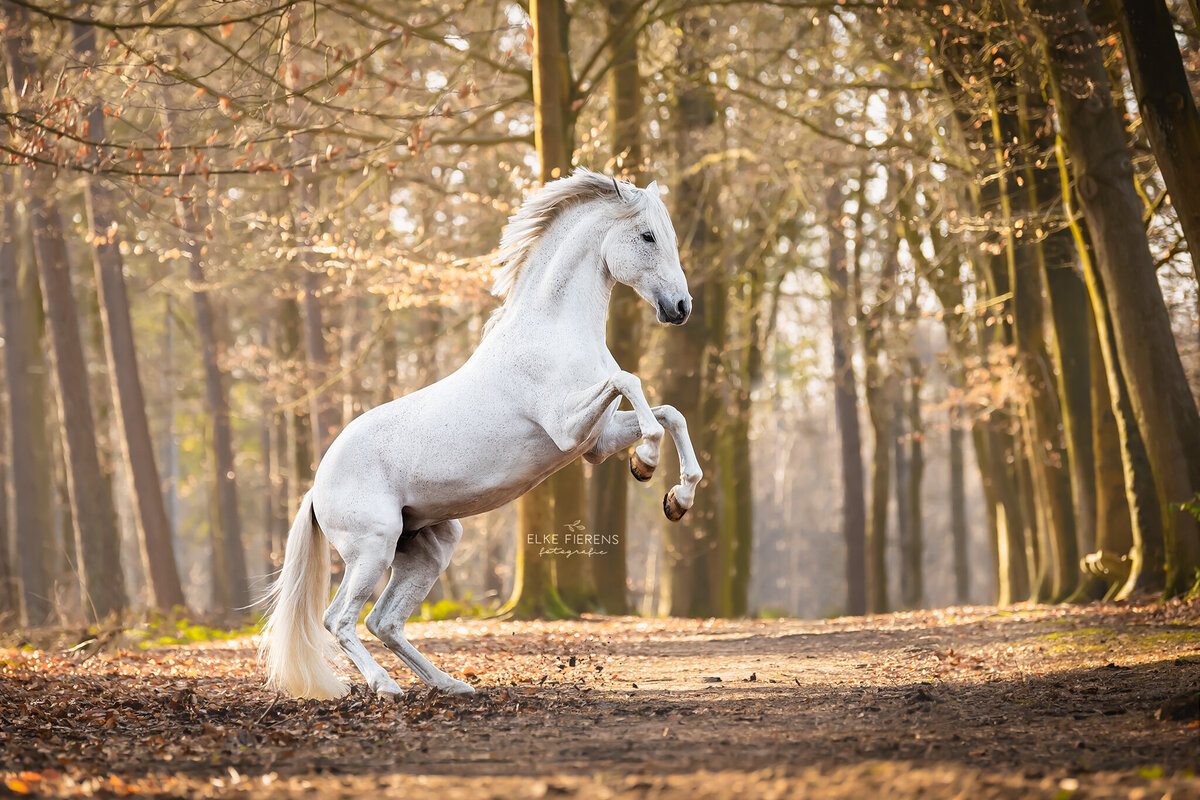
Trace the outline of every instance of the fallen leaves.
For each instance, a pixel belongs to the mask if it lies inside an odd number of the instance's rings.
[[[396,703],[381,701],[359,683],[340,701],[316,702],[279,697],[263,688],[250,637],[178,647],[113,651],[115,638],[84,661],[63,652],[0,650],[0,794],[192,795],[230,790],[268,793],[280,782],[322,795],[341,776],[446,773],[496,777],[513,772],[551,785],[558,771],[696,775],[698,769],[769,769],[785,763],[840,764],[874,759],[898,764],[961,763],[999,776],[1034,763],[1054,788],[1082,768],[1116,770],[1137,782],[1136,769],[1163,764],[1162,782],[1174,780],[1193,721],[1173,717],[1200,678],[1193,640],[1179,634],[1200,629],[1199,614],[1101,607],[1091,610],[1019,609],[994,618],[988,610],[907,613],[868,620],[782,621],[587,619],[568,622],[452,621],[409,625],[415,644],[448,673],[471,681],[479,693],[462,699],[432,692],[403,672],[391,655],[364,633],[367,646],[408,690]],[[1104,625],[1125,631],[1105,650],[1035,650],[1047,632]]]

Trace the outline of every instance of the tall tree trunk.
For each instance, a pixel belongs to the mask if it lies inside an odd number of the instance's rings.
[[[67,486],[71,502],[74,532],[81,559],[80,565],[85,591],[85,609],[97,620],[124,608],[126,603],[118,533],[111,495],[101,469],[85,358],[82,345],[66,247],[57,206],[53,199],[57,194],[53,179],[44,169],[34,169],[28,201],[47,319],[50,328],[67,472]]]
[[[1093,457],[1091,436],[1089,308],[1087,290],[1070,230],[1064,228],[1039,237],[1034,230],[1036,260],[1040,267],[1040,288],[1051,324],[1046,328],[1046,356],[1052,367],[1047,400],[1056,399],[1042,414],[1062,428],[1051,432],[1061,467],[1051,474],[1062,516],[1072,522],[1073,532],[1060,527],[1052,531],[1059,559],[1055,570],[1059,596],[1064,597],[1077,585],[1085,597],[1089,588],[1080,585],[1079,555],[1094,545],[1096,520]],[[1034,149],[1025,160],[1028,203],[1036,220],[1062,207],[1063,186],[1052,124],[1052,113],[1042,94],[1032,89],[1036,76],[1031,75],[1021,94],[1020,126],[1022,141]]]
[[[108,189],[92,179],[85,183],[85,203],[98,291],[113,405],[116,412],[120,442],[139,528],[145,572],[149,577],[156,606],[162,610],[185,604],[175,559],[170,525],[166,513],[146,413],[146,405],[140,378],[122,260],[117,241],[117,225]],[[91,58],[95,49],[94,27],[77,23],[73,26],[76,50],[83,59]],[[89,135],[96,141],[105,139],[105,116],[98,105],[92,104],[88,110]]]
[[[529,10],[533,26],[533,84],[535,119],[534,132],[536,148],[540,164],[539,180],[543,183],[565,176],[570,164],[570,146],[566,137],[570,87],[566,53],[563,47],[563,34],[567,21],[564,0],[531,0]],[[517,553],[517,571],[512,595],[501,612],[524,618],[545,616],[560,617],[571,613],[559,597],[554,579],[553,559],[540,555],[540,537],[562,532],[554,528],[555,483],[570,486],[576,478],[570,470],[579,470],[578,480],[582,481],[582,465],[577,461],[567,467],[568,475],[559,480],[547,480],[518,499]]]
[[[1107,578],[1122,599],[1131,593],[1160,592],[1165,582],[1164,526],[1152,467],[1134,415],[1125,379],[1119,363],[1115,335],[1102,281],[1094,264],[1093,251],[1086,229],[1077,212],[1073,191],[1063,191],[1061,199],[1087,287],[1090,304],[1092,393],[1093,445],[1096,472],[1097,510],[1096,551],[1085,556],[1082,563],[1089,571]],[[1062,136],[1055,143],[1062,186],[1069,184]],[[1132,541],[1132,549],[1120,550],[1125,541]],[[1116,437],[1116,456],[1112,455],[1112,436]]]
[[[10,534],[8,492],[9,457],[6,446],[7,440],[5,425],[0,424],[0,621],[8,626],[20,620],[20,608],[19,583],[13,570],[10,554],[13,550],[10,543]],[[6,396],[0,395],[0,423],[7,421],[8,404]],[[5,289],[0,282],[0,292]]]
[[[872,614],[887,613],[889,609],[887,563],[886,564],[888,507],[891,484],[891,465],[893,426],[891,393],[892,383],[890,378],[875,374],[869,363],[866,394],[870,421],[873,434],[873,449],[870,470],[871,490],[867,516],[866,549],[867,611]],[[873,377],[881,383],[873,382]]]
[[[113,402],[118,422],[121,444],[140,531],[145,569],[152,585],[154,601],[158,608],[168,609],[185,604],[175,559],[171,531],[163,499],[137,363],[134,339],[120,253],[110,231],[114,231],[109,197],[90,181],[86,189],[89,230],[93,238],[93,258],[101,304],[101,318],[105,331],[105,348],[109,369]]]
[[[1145,131],[1191,252],[1200,253],[1200,182],[1195,180],[1194,169],[1200,162],[1200,116],[1192,93],[1176,36],[1172,17],[1165,0],[1108,0],[1120,25],[1127,65],[1140,111],[1142,127]]]
[[[36,269],[29,263],[22,265],[18,246],[11,171],[0,170],[0,195],[3,199],[3,236],[0,240],[0,315],[5,343],[5,371],[9,397],[8,432],[14,532],[25,622],[35,626],[47,623],[53,613],[51,569],[54,554],[51,503],[53,482],[45,424],[47,415],[40,329],[41,301]]]
[[[1050,66],[1060,124],[1070,153],[1084,215],[1093,238],[1096,267],[1102,279],[1115,333],[1116,348],[1137,421],[1153,466],[1165,522],[1168,594],[1186,590],[1200,564],[1200,523],[1179,506],[1200,492],[1200,419],[1177,350],[1142,220],[1142,202],[1136,191],[1122,124],[1111,102],[1111,92],[1096,34],[1079,0],[1027,0]]]
[[[322,457],[341,427],[340,401],[336,404],[331,398],[330,386],[332,367],[324,332],[324,317],[321,298],[321,277],[324,271],[318,271],[314,262],[312,247],[320,232],[315,218],[319,191],[316,174],[310,174],[297,181],[294,201],[293,228],[299,255],[304,329],[304,340],[308,361],[308,389],[310,393],[312,438],[317,460]],[[302,40],[303,8],[297,5],[288,12],[288,63],[284,70],[284,85],[294,92],[301,84],[300,48],[294,43]],[[295,168],[305,162],[313,150],[312,137],[306,134],[290,136],[291,158]],[[297,100],[293,99],[289,101],[292,124],[299,126],[303,124]]]
[[[1011,303],[1013,340],[1017,355],[1016,367],[1022,377],[1027,391],[1020,404],[1034,510],[1036,514],[1037,549],[1035,598],[1058,602],[1075,590],[1077,570],[1074,518],[1067,455],[1061,432],[1061,414],[1051,377],[1054,372],[1045,337],[1047,311],[1045,281],[1045,254],[1037,237],[1025,236],[1021,224],[1036,211],[1035,176],[1032,165],[1018,171],[1021,182],[1010,180],[1005,150],[995,145],[996,169],[999,179]],[[1003,113],[997,94],[992,94],[992,142],[1033,141],[1027,123],[1031,105],[1029,91],[997,81],[1005,92],[1015,94],[1016,109]]]
[[[698,488],[695,505],[683,519],[664,528],[659,612],[668,616],[714,616],[720,587],[713,584],[720,522],[718,507],[719,476],[714,464],[717,448],[715,420],[711,417],[721,402],[715,382],[719,352],[711,345],[714,333],[724,330],[723,306],[727,291],[718,268],[700,266],[717,264],[715,223],[716,191],[711,167],[682,173],[675,210],[682,263],[697,265],[688,275],[694,298],[692,314],[688,324],[664,337],[664,365],[660,383],[661,396],[684,415],[700,463],[705,467],[706,477]],[[682,76],[673,118],[677,160],[682,164],[700,163],[703,152],[702,136],[719,121],[715,96],[702,77],[707,69],[702,57],[703,43],[708,36],[706,18],[690,13],[680,20],[684,33],[676,56]]]
[[[611,0],[606,7],[606,27],[612,61],[608,79],[609,105],[608,124],[611,135],[611,150],[617,171],[635,183],[640,182],[642,160],[640,130],[641,86],[638,63],[637,28],[630,17],[635,5],[629,0]],[[627,558],[629,470],[623,453],[593,467],[590,494],[592,531],[613,537],[606,554],[591,559],[599,609],[610,614],[629,614]],[[636,373],[639,367],[642,345],[641,302],[633,290],[623,285],[616,285],[610,303],[608,325],[608,347],[621,369]]]
[[[1090,385],[1092,400],[1092,430],[1094,461],[1094,481],[1096,500],[1096,527],[1093,548],[1085,550],[1082,562],[1085,569],[1102,581],[1106,592],[1122,586],[1130,573],[1130,551],[1133,545],[1131,514],[1126,493],[1121,440],[1109,390],[1109,379],[1106,373],[1098,333],[1093,317],[1091,327],[1092,351],[1092,379]],[[1155,494],[1151,491],[1151,509],[1157,512]]]
[[[948,462],[950,497],[950,521],[954,571],[954,596],[956,604],[965,604],[970,602],[970,579],[968,537],[966,514],[966,498],[964,472],[963,433],[956,419],[952,419],[948,435]]]
[[[126,603],[120,556],[120,545],[111,498],[101,470],[86,366],[61,219],[54,199],[58,193],[53,176],[47,167],[27,169],[29,195],[27,201],[37,263],[43,288],[43,301],[50,330],[63,436],[74,531],[81,558],[79,566],[87,594],[86,610],[97,620],[124,608]],[[17,89],[36,79],[35,70],[23,13],[10,10],[12,25],[6,48],[11,98],[21,97]]]
[[[312,483],[315,468],[312,444],[313,429],[309,422],[308,403],[295,403],[291,407],[292,438],[291,469],[295,484],[291,491],[297,496],[289,501],[289,506],[294,506],[294,502]],[[280,349],[283,362],[295,365],[303,356],[301,348],[301,323],[299,302],[293,297],[286,297],[281,300],[279,308],[280,320]]]
[[[847,587],[846,614],[858,616],[867,612],[866,551],[866,513],[861,433],[858,406],[857,380],[851,358],[852,347],[850,321],[855,312],[851,307],[846,240],[842,217],[841,195],[836,185],[826,192],[826,210],[830,217],[829,268],[834,397],[835,414],[840,444],[842,488],[842,527],[846,550],[845,570]]]
[[[221,362],[221,349],[205,272],[204,259],[206,251],[204,224],[198,217],[199,205],[205,202],[202,190],[189,207],[179,208],[190,251],[188,269],[204,374],[205,404],[211,427],[212,461],[218,526],[213,532],[213,603],[216,608],[227,611],[244,607],[250,603],[249,589],[239,510],[228,390]]]
[[[1098,272],[1091,263],[1091,251],[1083,231],[1076,223],[1072,225],[1083,261],[1097,329],[1095,345],[1104,371],[1103,397],[1109,400],[1108,410],[1115,422],[1124,487],[1124,516],[1110,521],[1114,528],[1098,535],[1098,551],[1087,558],[1095,572],[1097,566],[1104,567],[1105,559],[1128,557],[1127,564],[1116,564],[1128,574],[1122,585],[1119,574],[1112,578],[1118,584],[1116,598],[1123,599],[1133,594],[1159,592],[1165,587],[1166,567],[1164,518],[1152,465],[1134,414],[1125,377],[1119,364],[1115,332]],[[1129,523],[1131,546],[1127,551],[1118,551],[1124,542],[1122,526]],[[1108,504],[1119,516],[1121,505],[1115,499]],[[1096,485],[1103,486],[1107,480],[1098,476]]]
[[[902,484],[898,479],[898,492],[903,492],[906,496],[903,506],[906,519],[903,529],[904,535],[901,541],[901,600],[904,607],[911,609],[921,608],[924,604],[923,543],[923,520],[922,489],[925,466],[923,444],[923,425],[921,411],[921,390],[923,375],[919,358],[909,358],[909,396],[902,399],[902,405],[907,417],[907,475]],[[902,449],[905,445],[897,444],[897,450]]]

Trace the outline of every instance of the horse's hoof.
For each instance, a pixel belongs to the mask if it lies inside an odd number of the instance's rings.
[[[445,689],[446,693],[456,696],[465,696],[475,694],[475,689],[470,685],[460,681],[453,680],[452,684]]]
[[[639,457],[636,452],[632,454],[629,462],[632,475],[640,482],[644,482],[648,481],[652,478],[655,468],[646,464]]]
[[[391,703],[397,703],[403,700],[406,692],[397,685],[391,687],[381,687],[375,691],[377,698],[381,701]]]
[[[680,504],[677,500],[673,488],[664,496],[663,505],[664,513],[669,520],[675,522],[679,521],[686,513],[688,509]]]

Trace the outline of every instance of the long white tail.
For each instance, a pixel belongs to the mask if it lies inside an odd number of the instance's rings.
[[[337,676],[328,661],[335,654],[335,644],[323,625],[322,618],[330,587],[330,557],[319,528],[314,524],[311,489],[304,497],[287,539],[284,562],[281,572],[262,602],[267,606],[268,620],[262,629],[259,657],[266,667],[269,686],[294,697],[328,699],[342,697],[349,689]]]

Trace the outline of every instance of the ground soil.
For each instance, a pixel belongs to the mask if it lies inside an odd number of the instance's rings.
[[[824,797],[1200,798],[1200,602],[1164,604],[959,609],[819,621],[776,620],[712,621],[597,618],[566,622],[459,621],[409,625],[410,636],[440,667],[478,686],[475,697],[449,698],[428,692],[364,632],[373,652],[410,691],[397,704],[378,701],[359,685],[341,702],[284,700],[263,689],[250,638],[175,649],[0,650],[0,794],[192,797],[501,798],[560,796],[663,798]]]

